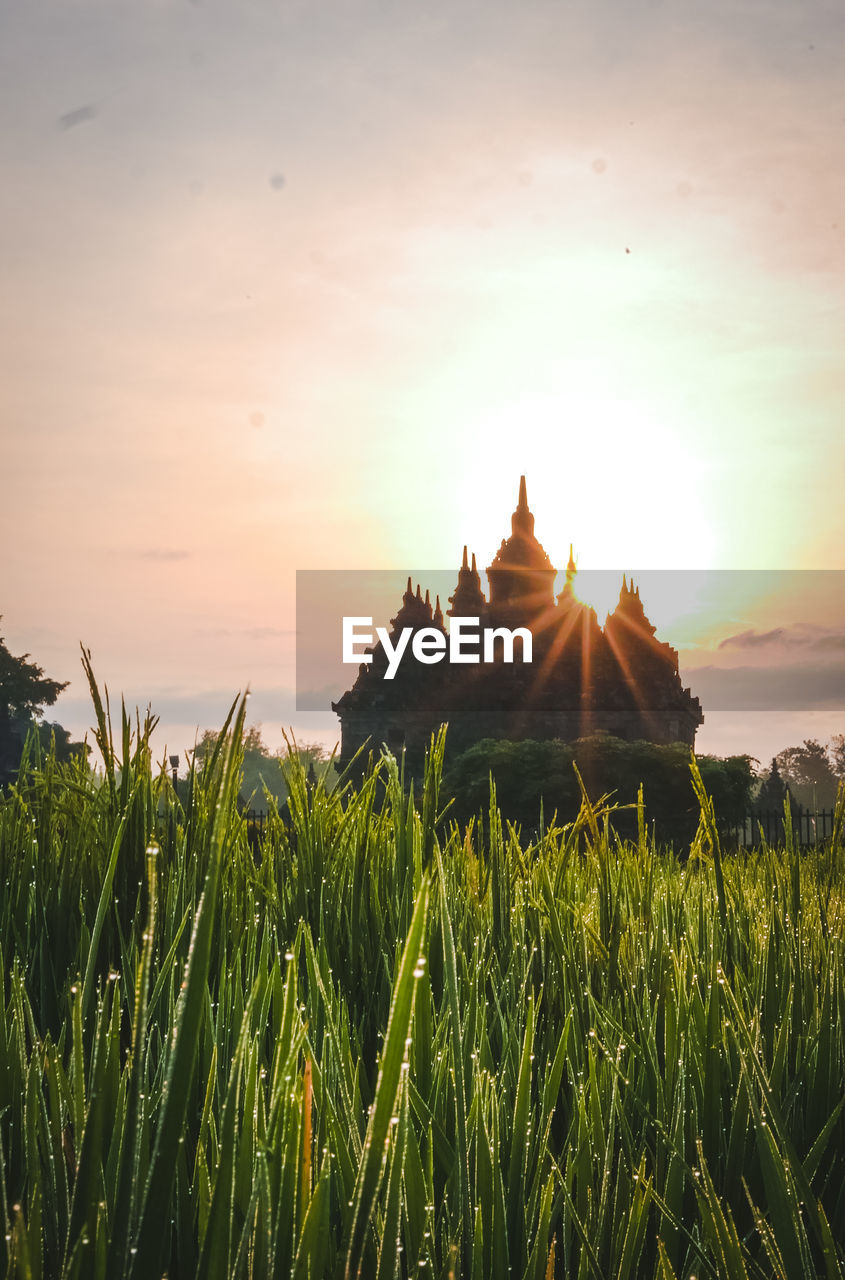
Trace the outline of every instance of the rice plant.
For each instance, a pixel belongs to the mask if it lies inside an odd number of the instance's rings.
[[[713,809],[692,761],[702,820],[687,859],[654,848],[640,803],[638,841],[619,840],[612,805],[584,796],[578,819],[529,841],[500,818],[492,785],[489,813],[460,830],[440,808],[443,733],[433,742],[418,797],[387,752],[358,784],[311,785],[295,753],[288,764],[289,808],[272,814],[257,846],[236,806],[245,701],[236,702],[203,772],[191,772],[182,802],[149,750],[153,722],[121,714],[118,728],[90,676],[104,772],[58,764],[34,743],[0,809],[0,1271],[10,1277],[251,1278],[577,1278],[838,1277],[845,1275],[845,996],[844,792],[831,841],[801,853],[787,823],[785,847],[738,855],[721,850]]]

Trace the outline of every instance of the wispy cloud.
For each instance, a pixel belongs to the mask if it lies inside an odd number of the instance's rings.
[[[98,114],[98,108],[96,104],[91,103],[79,107],[59,116],[57,123],[59,130],[66,131],[93,120]]]
[[[236,687],[206,688],[193,691],[186,688],[160,687],[142,693],[131,689],[124,692],[123,697],[127,709],[133,710],[137,707],[141,712],[147,707],[165,723],[195,724],[202,728],[222,724],[238,691]],[[248,717],[251,722],[259,721],[289,723],[296,717],[296,698],[293,690],[279,686],[273,687],[266,686],[251,690],[248,705]],[[65,695],[57,705],[62,714],[74,722],[81,717],[93,720],[90,698],[81,694],[75,696]]]
[[[804,623],[798,623],[787,627],[780,627],[764,631],[749,629],[723,639],[718,646],[719,651],[732,650],[766,652],[802,650],[815,653],[838,653],[845,650],[845,631]]]
[[[191,557],[192,553],[184,549],[176,548],[149,548],[138,552],[139,558],[159,562],[177,562],[186,560]]]
[[[246,637],[257,640],[266,639],[288,638],[296,634],[295,629],[289,629],[277,628],[266,626],[257,626],[259,627],[246,628],[243,633]]]
[[[293,628],[280,628],[269,626],[258,626],[241,628],[225,627],[221,626],[201,628],[196,631],[196,635],[201,638],[244,638],[252,640],[277,639],[283,639],[295,636],[297,631]]]
[[[742,666],[724,669],[713,666],[700,668],[681,675],[690,682],[693,693],[699,697],[706,717],[709,711],[808,711],[814,709],[828,709],[841,711],[845,721],[845,662],[832,663],[784,663],[762,667]]]

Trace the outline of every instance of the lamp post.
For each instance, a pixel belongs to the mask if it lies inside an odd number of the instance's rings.
[[[178,754],[172,754],[168,757],[172,772],[172,780],[174,788],[174,792],[176,790],[178,775],[179,758]]]

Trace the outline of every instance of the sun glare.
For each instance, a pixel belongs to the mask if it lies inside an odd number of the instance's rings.
[[[714,538],[708,516],[694,485],[682,478],[694,475],[695,463],[682,444],[646,407],[595,388],[571,385],[554,394],[525,395],[508,402],[476,409],[470,433],[476,443],[468,473],[482,481],[464,489],[461,515],[483,561],[510,530],[502,527],[502,510],[515,499],[515,474],[526,473],[537,535],[558,568],[564,569],[572,542],[579,568],[637,571],[646,568],[702,568],[713,562]],[[600,612],[610,604],[606,591],[587,600]]]

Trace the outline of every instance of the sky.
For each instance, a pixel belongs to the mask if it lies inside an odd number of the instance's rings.
[[[509,529],[519,475],[526,474],[539,537],[559,566],[573,541],[581,570],[845,570],[842,533],[845,387],[845,12],[838,0],[521,0],[181,1],[34,0],[0,9],[0,538],[0,635],[70,686],[49,713],[80,735],[93,719],[78,654],[83,643],[112,696],[157,712],[161,753],[191,746],[196,730],[220,724],[235,694],[250,684],[252,716],[275,747],[284,724],[305,740],[338,738],[334,716],[295,710],[295,571],[458,566],[464,542],[487,564]],[[800,617],[751,596],[691,641],[688,672],[721,665],[813,664],[820,627],[830,662],[845,612],[840,598]],[[794,742],[845,730],[844,686],[834,665],[804,708],[713,709],[698,737],[701,749],[768,755]]]

